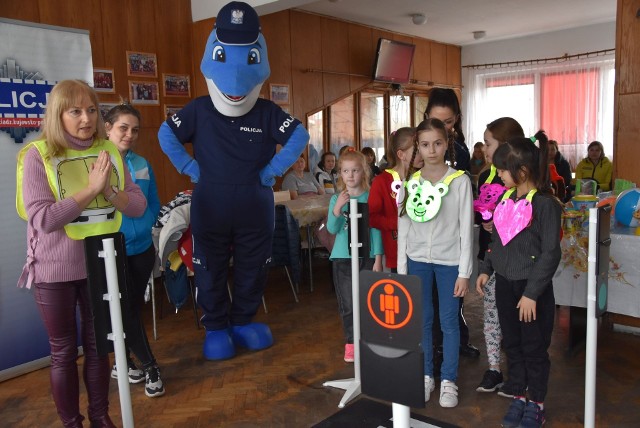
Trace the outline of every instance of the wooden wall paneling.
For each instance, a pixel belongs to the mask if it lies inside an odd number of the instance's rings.
[[[614,164],[615,168],[614,173],[614,178],[620,178],[632,181],[640,185],[640,170],[637,166],[637,161],[640,154],[639,144],[640,140],[640,123],[638,120],[638,113],[640,110],[640,92],[635,94],[619,95],[617,108],[618,118],[617,137],[614,142]]]
[[[461,48],[458,46],[450,45],[446,45],[446,74],[445,83],[452,85],[461,85]]]
[[[431,72],[431,41],[422,39],[414,39],[413,42],[416,46],[413,62],[413,78],[418,81],[423,82],[432,81]]]
[[[39,0],[24,0],[22,1],[3,1],[1,14],[3,18],[33,22],[40,22],[40,15]]]
[[[270,68],[271,72],[269,77],[263,86],[261,93],[268,99],[269,97],[269,84],[274,83],[287,84],[291,86],[292,82],[291,77],[291,67],[292,55],[290,33],[290,12],[287,10],[280,12],[266,15],[260,17],[262,32],[266,41]],[[290,89],[290,98],[289,111],[294,112],[295,99]]]
[[[91,30],[101,22],[100,14],[101,12],[99,1],[68,0],[63,2],[53,2],[45,0],[39,0],[40,18],[40,22],[46,24],[80,29]],[[78,13],[78,11],[83,11],[83,13]]]
[[[345,75],[322,73],[323,81],[324,97],[323,104],[327,105],[331,104],[350,92],[350,80],[348,75],[349,71],[349,36],[348,23],[328,18],[323,18],[321,27],[322,49],[322,69],[326,71],[345,73]]]
[[[434,42],[431,45],[431,71],[432,81],[437,84],[447,83],[447,50],[446,45]]]
[[[619,69],[616,70],[616,79],[620,81],[619,94],[640,93],[640,67],[638,66],[640,62],[640,21],[636,16],[637,11],[640,10],[640,0],[620,0],[618,3],[618,12],[617,33],[618,39],[616,49],[617,51],[616,56],[618,60]]]
[[[348,27],[349,51],[349,73],[354,74],[369,76],[365,77],[350,76],[350,91],[353,92],[366,85],[372,82],[373,71],[373,67],[375,59],[375,47],[372,43],[372,32],[371,28],[351,23]]]
[[[212,18],[193,23],[192,28],[192,65],[194,82],[193,83],[194,97],[208,95],[208,91],[204,77],[200,70],[200,66],[208,38],[214,27],[216,19]]]
[[[104,102],[119,102],[119,97],[129,98],[128,86],[127,65],[126,52],[127,48],[127,29],[129,25],[129,20],[127,14],[122,13],[126,6],[126,0],[111,0],[108,2],[103,3],[101,14],[102,19],[101,26],[103,37],[101,42],[103,46],[104,58],[103,62],[99,64],[95,62],[94,66],[100,66],[114,69],[115,88],[116,94],[100,94],[100,100]]]
[[[163,97],[163,73],[176,74],[186,74],[190,76],[192,98],[194,94],[193,57],[191,10],[190,0],[144,0],[152,3],[153,7],[146,7],[142,10],[154,12],[143,19],[154,19],[155,34],[152,34],[153,44],[145,40],[145,46],[151,46],[158,59],[158,79],[150,79],[158,82],[160,93],[160,106],[144,106],[148,113],[145,122],[150,128],[145,131],[150,149],[147,153],[147,158],[153,167],[162,203],[166,203],[176,195],[176,186],[182,190],[192,187],[189,178],[180,174],[170,162],[164,162],[169,159],[161,150],[157,137],[159,127],[163,121],[164,104],[184,105],[191,101],[190,97]],[[144,48],[136,48],[135,50],[147,51]]]
[[[70,0],[63,2],[53,2],[42,0],[39,2],[40,18],[39,22],[45,24],[79,29],[88,30],[91,44],[93,65],[101,65],[100,63],[104,61],[104,48],[101,21],[101,13],[100,2],[94,1]],[[81,14],[76,12],[80,10],[84,12]]]
[[[153,53],[157,53],[157,29],[154,10],[157,6],[155,0],[126,0],[124,9],[118,12],[121,17],[126,16],[127,50]],[[105,7],[109,7],[108,1]],[[163,32],[168,29],[162,29]],[[171,27],[171,31],[175,30]]]
[[[316,111],[323,106],[323,86],[322,74],[317,72],[307,72],[308,69],[322,70],[322,51],[321,40],[317,35],[321,34],[321,18],[314,15],[291,10],[290,15],[292,66],[291,76],[292,82],[291,90],[295,97],[296,101],[293,114],[305,124],[307,113]]]
[[[164,73],[189,74],[193,81],[192,70],[193,58],[192,53],[191,32],[191,13],[190,0],[161,0],[155,8],[156,35],[155,36],[159,67]],[[159,75],[160,81],[163,77]],[[172,97],[171,100],[176,99]]]
[[[415,42],[416,46],[416,50],[413,56],[413,78],[420,82],[429,82],[433,80],[431,77],[431,49],[432,41],[416,39]]]

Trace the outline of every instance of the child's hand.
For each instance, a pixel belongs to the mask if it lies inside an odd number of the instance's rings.
[[[349,202],[350,197],[348,192],[345,188],[340,194],[337,198],[334,206],[333,213],[335,217],[339,217],[340,216],[342,211],[342,207]]]
[[[492,232],[493,228],[493,219],[489,220],[491,221],[486,222],[482,222],[482,226],[484,230],[490,233]]]
[[[375,272],[382,272],[383,270],[382,261],[382,257],[380,256],[376,256],[372,270]]]
[[[484,292],[483,289],[490,277],[486,274],[481,274],[477,276],[476,285],[476,291],[482,296],[484,296]]]
[[[454,297],[463,297],[467,294],[469,287],[469,280],[468,278],[464,278],[458,277],[456,280],[454,290]]]
[[[519,308],[519,321],[530,322],[536,319],[536,301],[524,296],[523,295],[518,303],[517,308]]]

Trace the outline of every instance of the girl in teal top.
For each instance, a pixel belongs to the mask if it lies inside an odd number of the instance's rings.
[[[367,202],[369,194],[369,167],[363,154],[352,149],[346,151],[338,159],[338,174],[337,193],[332,196],[328,211],[327,230],[332,234],[336,235],[335,243],[330,256],[332,263],[333,277],[345,338],[345,346],[344,361],[353,362],[354,358],[353,331],[353,312],[352,289],[351,258],[348,247],[347,212],[350,198],[354,198],[361,202]],[[362,259],[359,268],[382,272],[382,241],[380,231],[374,228],[370,228],[370,258]]]

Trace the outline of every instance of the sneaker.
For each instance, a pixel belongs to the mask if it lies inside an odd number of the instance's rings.
[[[482,381],[476,389],[476,391],[481,392],[493,392],[497,389],[503,385],[503,376],[501,372],[494,370],[490,369],[485,371]]]
[[[460,345],[459,352],[460,356],[471,358],[477,358],[481,355],[479,349],[474,346],[470,344],[465,344],[467,345]]]
[[[449,408],[456,407],[458,403],[458,388],[455,383],[444,379],[441,383],[441,387],[439,403],[440,403],[441,407]]]
[[[434,391],[435,387],[435,383],[434,379],[428,376],[424,376],[425,394],[425,403],[429,401],[431,393]]]
[[[515,396],[515,392],[512,386],[509,382],[508,380],[504,382],[503,382],[502,386],[498,389],[498,395],[507,398],[512,398]]]
[[[515,428],[519,427],[523,416],[526,404],[525,402],[519,398],[516,398],[512,400],[507,412],[503,418],[501,426],[504,428]]]
[[[129,359],[128,362],[128,375],[129,383],[134,384],[140,383],[145,380],[145,375],[143,370],[137,368],[137,367],[133,361]],[[111,377],[117,380],[117,369],[115,363],[112,368]]]
[[[540,428],[545,422],[545,413],[544,409],[541,409],[537,402],[529,401],[524,409],[524,413],[520,422],[519,428]]]
[[[149,397],[158,397],[164,395],[165,391],[162,381],[160,377],[160,370],[156,365],[145,370],[145,394]]]
[[[354,344],[345,344],[344,361],[347,362],[354,362]]]

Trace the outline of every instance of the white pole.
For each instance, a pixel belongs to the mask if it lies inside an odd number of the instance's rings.
[[[359,249],[362,245],[358,240],[358,218],[363,217],[358,212],[358,200],[353,197],[350,201],[350,205],[351,249],[352,287],[352,301],[354,352],[354,367],[355,377],[352,379],[345,379],[325,382],[322,386],[328,386],[345,390],[346,391],[338,406],[340,408],[345,407],[346,403],[361,393],[360,351],[359,347],[360,333],[359,285]]]
[[[122,419],[124,428],[133,428],[134,426],[128,377],[128,366],[126,356],[120,299],[116,262],[116,255],[113,238],[102,239],[104,251],[99,255],[104,258],[106,274],[108,293],[103,296],[103,300],[108,300],[110,312],[112,331],[107,337],[114,342],[114,346],[118,380],[119,394],[121,406]]]
[[[393,428],[410,428],[410,408],[407,406],[399,404],[394,402],[392,404],[392,408]]]
[[[353,337],[354,345],[354,361],[355,379],[359,384],[361,380],[360,363],[360,318],[359,295],[359,248],[363,245],[359,242],[358,229],[358,218],[363,217],[358,212],[358,201],[354,198],[350,198],[350,215],[351,237],[351,264],[352,286]]]
[[[597,251],[597,232],[598,228],[597,221],[597,208],[591,208],[589,211],[589,228],[587,294],[587,325],[586,348],[585,387],[585,401],[584,426],[587,428],[593,428],[595,425],[595,404],[596,382],[597,340],[596,296],[596,269],[597,261],[596,257]]]

